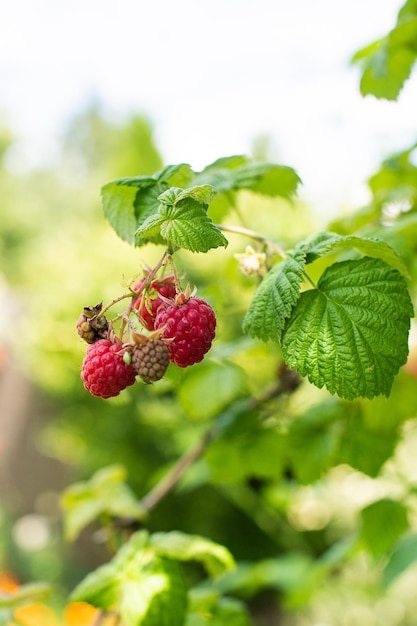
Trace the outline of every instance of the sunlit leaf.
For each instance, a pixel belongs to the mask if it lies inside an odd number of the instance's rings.
[[[366,256],[381,259],[404,275],[409,276],[408,270],[400,256],[396,253],[394,249],[381,239],[352,236],[341,236],[330,233],[320,233],[311,242],[306,254],[306,263],[310,263],[319,258],[329,254],[350,249],[355,250]]]
[[[413,309],[404,278],[398,272],[379,259],[365,258],[337,263],[326,269],[318,284],[318,288],[303,293],[284,329],[282,346],[285,359],[290,368],[294,368],[320,388],[325,385],[329,391],[347,399],[353,399],[361,396],[371,398],[379,394],[388,395],[395,375],[408,358],[408,335]]]
[[[159,197],[160,204],[157,212],[144,221],[136,232],[136,236],[142,240],[153,239],[158,236],[162,237],[170,247],[184,248],[193,252],[207,252],[209,249],[227,245],[227,240],[222,233],[207,214],[207,207],[211,197],[211,188],[206,185],[183,190],[178,188],[170,188]]]
[[[165,533],[155,533],[151,536],[150,543],[159,555],[183,561],[199,561],[204,565],[209,575],[214,577],[234,568],[234,560],[231,554],[227,548],[204,537],[195,535],[190,535],[179,532],[174,531]]]
[[[294,255],[275,265],[263,279],[255,294],[243,321],[242,330],[252,336],[257,337],[265,341],[269,339],[276,341],[280,340],[285,321],[290,315],[300,295],[300,288],[303,278],[303,270],[305,262],[305,254],[303,249],[298,249]]]
[[[361,526],[359,540],[369,551],[375,557],[380,557],[387,553],[402,534],[406,532],[409,526],[406,507],[400,502],[385,498],[372,503],[361,510]]]
[[[208,419],[218,414],[233,401],[247,393],[247,384],[245,372],[238,366],[230,362],[223,362],[207,361],[189,372],[183,380],[178,392],[178,399],[189,417],[193,419]]]
[[[397,578],[411,566],[415,564],[417,560],[417,535],[413,534],[400,539],[394,547],[393,551],[384,569],[383,576],[383,584],[387,587],[393,583]]]
[[[363,73],[361,78],[360,87],[363,96],[371,94],[378,98],[384,98],[390,100],[396,100],[405,82],[409,77],[414,64],[417,58],[417,48],[416,44],[417,34],[417,8],[414,0],[408,0],[399,12],[396,26],[389,32],[387,36],[373,43],[360,51],[353,57],[353,61],[360,64]]]
[[[122,466],[114,465],[101,469],[88,481],[74,484],[66,489],[61,500],[65,515],[64,519],[66,535],[69,540],[74,540],[85,527],[103,513],[110,515],[136,519],[143,519],[145,513],[138,500],[125,482],[126,472]]]

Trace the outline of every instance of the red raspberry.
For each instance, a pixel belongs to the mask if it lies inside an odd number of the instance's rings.
[[[169,276],[164,279],[155,280],[150,284],[149,289],[138,297],[134,305],[134,307],[138,312],[146,328],[151,331],[154,330],[154,322],[160,306],[166,306],[166,303],[158,296],[161,295],[166,298],[172,299],[175,298],[176,290],[173,276]],[[138,292],[146,279],[144,278],[136,284],[133,290]]]
[[[124,389],[135,383],[135,371],[131,365],[125,364],[122,354],[120,354],[120,346],[116,345],[105,339],[101,339],[88,347],[83,363],[81,375],[85,387],[92,395],[104,398],[116,396]]]
[[[216,319],[214,311],[207,302],[199,298],[192,297],[182,304],[177,303],[158,310],[155,322],[155,330],[165,327],[162,336],[165,339],[173,338],[169,344],[170,360],[180,367],[185,367],[201,361],[206,353],[210,348],[215,335]]]

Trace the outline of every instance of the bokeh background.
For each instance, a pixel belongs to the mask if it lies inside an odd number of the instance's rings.
[[[89,397],[78,378],[85,349],[73,326],[83,306],[109,300],[123,292],[125,281],[156,261],[160,252],[151,247],[135,250],[119,240],[101,215],[100,186],[113,178],[153,172],[167,163],[188,162],[196,171],[222,155],[245,154],[295,167],[304,183],[295,207],[281,200],[256,200],[248,194],[241,195],[239,209],[253,227],[288,246],[373,200],[367,181],[385,157],[412,144],[416,137],[415,111],[417,81],[412,77],[397,102],[379,101],[359,95],[359,71],[349,63],[355,51],[392,29],[401,1],[353,0],[349,3],[267,0],[216,0],[142,3],[132,0],[13,1],[3,8],[0,29],[0,566],[22,582],[44,579],[55,583],[60,601],[82,576],[106,558],[99,532],[91,528],[74,545],[63,541],[60,493],[70,484],[113,462],[127,467],[130,485],[141,497],[173,461],[191,444],[213,416],[193,411],[187,392],[197,382],[173,371],[159,387],[137,387],[106,403]],[[301,626],[415,624],[415,573],[386,595],[377,591],[375,568],[362,553],[324,587],[293,554],[305,551],[313,561],[338,539],[354,531],[360,509],[377,497],[397,495],[417,478],[413,452],[416,439],[415,377],[404,372],[389,409],[410,420],[395,462],[382,477],[371,476],[345,465],[333,469],[326,482],[294,489],[290,484],[269,493],[270,505],[285,518],[277,548],[290,554],[278,591],[288,604],[272,617],[268,592],[252,601],[258,624],[280,623]],[[217,310],[220,320],[213,360],[227,358],[246,373],[244,379],[232,373],[230,401],[244,393],[254,393],[275,379],[280,356],[276,349],[241,338],[240,323],[254,283],[239,274],[232,252],[243,251],[243,243],[232,237],[229,252],[179,256],[179,264]],[[176,498],[170,496],[152,516],[151,530],[177,528],[206,535],[229,546],[239,559],[267,558],[277,547],[266,522],[263,527],[250,518],[252,500],[245,491],[228,485],[227,468],[209,485],[202,463],[190,475]],[[285,410],[291,416],[322,400],[326,394],[305,386]],[[404,248],[411,264],[414,248]]]

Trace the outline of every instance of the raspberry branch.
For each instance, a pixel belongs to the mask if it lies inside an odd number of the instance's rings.
[[[287,393],[293,393],[298,387],[301,380],[297,372],[290,369],[283,363],[280,368],[278,381],[274,386],[265,390],[261,397],[245,399],[235,410],[227,409],[219,415],[215,423],[203,434],[202,438],[187,451],[148,493],[141,499],[141,504],[148,513],[156,507],[176,486],[179,481],[186,472],[204,453],[210,443],[220,437],[231,421],[237,418],[244,411],[257,409],[269,401]]]
[[[257,232],[247,228],[234,225],[216,224],[217,228],[223,231],[230,232],[246,236],[253,239],[258,241],[265,245],[272,250],[277,254],[284,259],[288,256],[283,249],[279,244],[272,240]]]

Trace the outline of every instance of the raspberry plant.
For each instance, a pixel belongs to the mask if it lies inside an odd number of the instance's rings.
[[[113,180],[102,188],[103,212],[118,235],[134,247],[150,244],[163,247],[160,259],[139,278],[135,275],[109,303],[86,306],[76,323],[77,332],[88,345],[82,375],[86,389],[103,398],[134,392],[135,379],[158,387],[167,372],[191,370],[177,394],[193,420],[212,420],[200,437],[140,499],[128,485],[125,469],[115,464],[97,471],[89,480],[70,486],[63,495],[65,533],[73,541],[90,522],[102,520],[111,555],[108,562],[91,572],[75,587],[71,598],[97,607],[95,626],[112,622],[118,626],[248,626],[251,622],[244,599],[271,587],[286,595],[294,605],[328,574],[335,574],[352,552],[365,548],[380,567],[382,584],[387,587],[417,559],[417,535],[401,536],[411,528],[407,513],[416,487],[411,484],[403,499],[390,495],[367,504],[359,511],[359,528],[355,536],[336,541],[314,563],[301,553],[282,554],[281,536],[291,532],[279,514],[293,484],[310,486],[338,463],[374,478],[394,452],[401,424],[413,413],[401,404],[404,386],[393,387],[395,377],[408,356],[408,336],[413,309],[407,286],[408,270],[403,260],[375,228],[388,202],[405,198],[410,202],[411,214],[398,220],[391,237],[416,224],[416,167],[410,159],[416,145],[387,161],[369,183],[374,197],[366,215],[362,212],[285,249],[280,242],[235,221],[240,191],[292,200],[301,180],[290,166],[255,163],[243,156],[225,157],[196,172],[187,164],[170,165],[154,174]],[[242,334],[277,347],[277,384],[252,396],[247,390],[234,396],[242,380],[240,370],[216,351],[216,313],[189,281],[177,268],[178,252],[205,254],[220,247],[225,260],[232,256],[227,249],[229,233],[242,237],[242,250],[234,255],[246,280],[252,280],[252,298],[242,315]],[[276,541],[277,553],[254,563],[236,564],[229,549],[208,538],[175,530],[152,532],[152,512],[201,458],[215,486],[232,485],[229,494]],[[362,92],[395,99],[415,60],[416,5],[410,0],[401,9],[396,26],[387,37],[357,54],[354,60],[363,64]],[[304,387],[302,377],[335,396],[312,406],[294,418],[285,401]],[[29,585],[12,598],[1,598],[0,612],[6,621],[22,603],[44,597],[48,588]],[[207,387],[219,393],[204,396]],[[188,571],[190,561],[200,569]]]
[[[215,340],[216,315],[211,305],[192,291],[188,280],[184,289],[175,263],[178,250],[204,254],[215,248],[227,248],[229,232],[253,241],[246,251],[235,255],[244,274],[254,279],[253,297],[242,319],[242,332],[263,342],[275,342],[280,348],[284,361],[280,367],[278,387],[256,400],[249,398],[226,409],[198,442],[139,503],[125,483],[123,471],[116,466],[105,469],[85,483],[70,487],[64,496],[68,537],[75,538],[81,529],[100,514],[127,520],[133,530],[146,524],[150,512],[173,489],[182,475],[204,453],[214,476],[232,451],[226,442],[231,428],[273,397],[294,392],[301,383],[301,377],[347,401],[389,394],[396,374],[407,359],[409,331],[413,308],[407,285],[407,267],[388,242],[374,236],[344,235],[324,231],[297,243],[290,251],[264,234],[230,222],[237,192],[246,190],[272,197],[293,198],[301,181],[294,169],[280,165],[254,163],[244,156],[221,158],[197,173],[187,164],[171,165],[152,175],[113,180],[102,188],[102,201],[106,217],[120,238],[139,248],[149,243],[165,248],[156,265],[145,268],[144,278],[128,281],[127,290],[108,304],[86,307],[76,325],[80,336],[90,343],[83,369],[84,384],[94,395],[111,396],[133,383],[135,374],[147,383],[159,384],[168,366],[186,368],[202,360]],[[112,560],[87,576],[72,593],[72,600],[88,602],[102,611],[103,618],[115,611],[125,626],[175,626],[214,623],[217,615],[221,624],[233,616],[237,624],[245,626],[249,621],[244,603],[227,595],[235,583],[216,583],[217,578],[227,581],[227,572],[236,566],[228,549],[200,536],[178,532],[154,533],[141,529],[134,531]],[[269,446],[273,455],[282,444],[279,434],[269,428],[255,435],[251,446],[263,451],[267,476],[270,472]],[[191,559],[202,563],[209,578],[205,588],[188,589],[180,563]],[[311,474],[319,476],[329,459],[325,456],[303,465]],[[304,436],[294,450],[308,458]],[[125,300],[127,307],[111,317],[114,306]],[[250,448],[245,449],[245,472],[250,470]],[[330,408],[330,419],[345,419],[341,413]],[[101,351],[112,360],[107,371]],[[289,440],[301,436],[290,427]],[[251,440],[253,425],[249,420],[247,436]],[[257,463],[253,474],[262,475],[262,469]]]
[[[226,232],[240,232],[258,243],[259,253],[265,255],[267,271],[258,285],[243,321],[243,332],[265,341],[272,340],[280,345],[286,363],[319,388],[324,386],[332,393],[349,400],[361,397],[388,396],[396,373],[408,358],[408,336],[413,309],[406,282],[407,269],[403,261],[388,243],[376,237],[344,236],[329,232],[322,232],[298,243],[294,249],[286,251],[262,234],[229,224],[215,224],[210,215],[211,211],[225,221],[233,207],[233,197],[241,188],[272,197],[293,198],[300,180],[294,169],[281,165],[257,164],[242,156],[221,158],[200,172],[194,172],[188,164],[171,165],[151,176],[139,176],[112,181],[102,188],[102,200],[105,214],[118,235],[127,242],[139,247],[151,243],[165,246],[166,250],[157,265],[125,296],[132,301],[123,315],[119,340],[126,343],[124,333],[133,311],[145,329],[160,328],[162,339],[169,339],[170,360],[184,368],[201,360],[214,339],[215,318],[209,305],[198,299],[182,294],[172,258],[179,249],[206,254],[210,249],[227,246]],[[308,272],[309,266],[327,257],[337,260],[328,264],[316,283]],[[167,263],[171,264],[175,276],[177,296],[175,302],[161,293],[173,294],[174,281],[156,276]],[[152,290],[158,294],[156,298],[148,298]],[[98,320],[110,305],[98,312]]]

